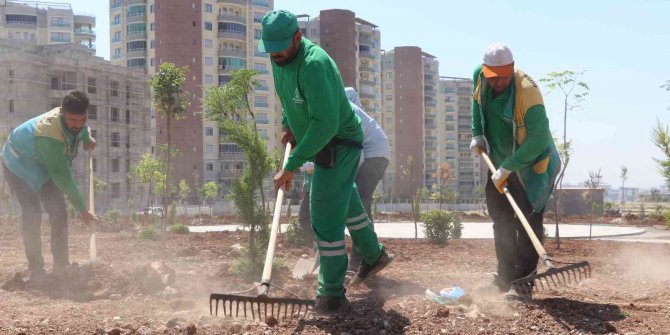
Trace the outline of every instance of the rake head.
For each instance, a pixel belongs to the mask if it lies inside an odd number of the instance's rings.
[[[253,319],[264,321],[271,317],[278,319],[282,318],[282,313],[284,319],[288,318],[299,317],[304,311],[304,317],[315,304],[315,300],[291,298],[272,298],[264,296],[246,296],[230,294],[222,294],[212,293],[210,296],[210,314],[218,315],[219,309],[219,301],[221,303],[224,316],[239,318],[240,317],[248,318],[249,315]]]
[[[567,265],[560,267],[556,267],[552,266],[545,272],[527,276],[516,280],[511,283],[512,287],[518,292],[527,294],[532,292],[534,288],[538,291],[543,290],[576,284],[591,277],[591,269],[588,261],[574,263],[562,263]]]

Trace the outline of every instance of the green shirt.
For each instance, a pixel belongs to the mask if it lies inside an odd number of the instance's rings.
[[[510,101],[512,88],[515,82],[512,82],[508,88],[497,97],[493,98],[493,89],[489,87],[485,92],[487,105],[481,112],[478,102],[473,99],[472,118],[472,130],[473,136],[485,135],[490,147],[490,155],[494,165],[512,171],[516,171],[531,164],[552,142],[551,134],[545,109],[543,105],[535,105],[528,109],[525,118],[525,124],[527,131],[527,137],[522,146],[515,145],[513,122],[513,106],[514,101]],[[473,80],[476,85],[481,69],[480,65],[475,71]],[[482,125],[482,113],[484,117],[484,125]]]
[[[337,65],[324,50],[307,39],[303,37],[298,53],[292,62],[281,67],[272,61],[273,76],[276,92],[280,99],[283,108],[282,117],[282,126],[291,130],[298,144],[283,167],[289,171],[295,171],[307,161],[312,161],[315,155],[334,137],[362,142],[363,134],[360,125],[360,120],[355,114],[345,94],[344,87]]]

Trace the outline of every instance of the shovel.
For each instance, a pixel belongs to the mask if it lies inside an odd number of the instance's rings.
[[[591,277],[591,269],[588,261],[583,261],[574,263],[554,261],[548,254],[535,234],[523,213],[505,185],[502,188],[504,193],[520,221],[547,270],[542,273],[535,273],[513,281],[510,285],[518,292],[527,294],[532,292],[535,287],[538,290],[542,290],[579,283],[581,281]],[[482,156],[488,167],[492,172],[496,170],[492,162],[486,153],[481,153]],[[554,264],[561,264],[564,266],[558,267]]]
[[[315,300],[301,299],[296,295],[281,288],[271,283],[272,266],[281,213],[281,209],[284,195],[284,190],[280,187],[278,191],[274,209],[274,213],[273,218],[261,282],[260,284],[246,291],[229,293],[225,294],[213,293],[210,296],[210,314],[214,314],[218,315],[219,307],[219,302],[222,302],[224,315],[232,317],[240,317],[240,308],[245,319],[250,313],[253,319],[266,320],[271,316],[277,318],[281,317],[282,311],[285,318],[290,317],[294,317],[296,310],[298,315],[304,310],[305,316],[308,312],[310,307],[315,305]],[[274,298],[269,296],[269,290],[271,286],[298,298]],[[283,161],[286,162],[290,154],[291,146],[290,142],[287,143]],[[257,288],[258,292],[256,296],[240,295],[243,293],[252,291]],[[213,302],[215,306],[215,310],[213,310]]]
[[[89,151],[89,183],[88,206],[91,213],[95,215],[95,205],[94,194],[95,190],[94,186],[93,163],[92,156]],[[96,242],[95,223],[91,221],[90,226],[89,251],[89,259],[90,263],[95,263],[97,256]]]

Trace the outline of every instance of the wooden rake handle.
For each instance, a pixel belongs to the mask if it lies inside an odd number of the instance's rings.
[[[525,216],[510,193],[506,185],[502,185],[502,189],[517,216],[521,222],[523,227],[530,239],[532,243],[538,254],[542,259],[545,265],[552,267],[547,253],[538,238],[533,231],[530,225]],[[481,155],[486,163],[491,172],[497,171],[492,162],[487,154],[482,152]]]
[[[281,214],[281,210],[284,196],[284,191],[282,187],[279,187],[276,198],[270,236],[265,260],[261,283],[259,289],[258,296],[266,297],[269,291],[272,269],[275,248]],[[288,141],[285,151],[282,163],[286,163],[290,155],[293,146]]]

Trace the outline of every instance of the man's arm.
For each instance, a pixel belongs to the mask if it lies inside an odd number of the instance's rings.
[[[339,125],[339,118],[340,108],[337,83],[342,82],[334,67],[324,61],[304,63],[305,68],[302,69],[299,80],[307,103],[310,122],[303,138],[297,146],[285,164],[284,168],[289,171],[296,171],[302,164],[316,155],[336,135]]]
[[[501,164],[501,167],[511,171],[516,171],[531,164],[550,144],[552,139],[548,121],[545,109],[543,105],[535,105],[528,110],[525,117],[525,123],[527,134],[525,141],[516,151]]]
[[[37,149],[43,159],[50,177],[59,190],[65,194],[78,212],[83,213],[87,211],[85,203],[73,178],[69,160],[64,154],[65,144],[57,140],[50,138],[38,136],[35,140]]]

